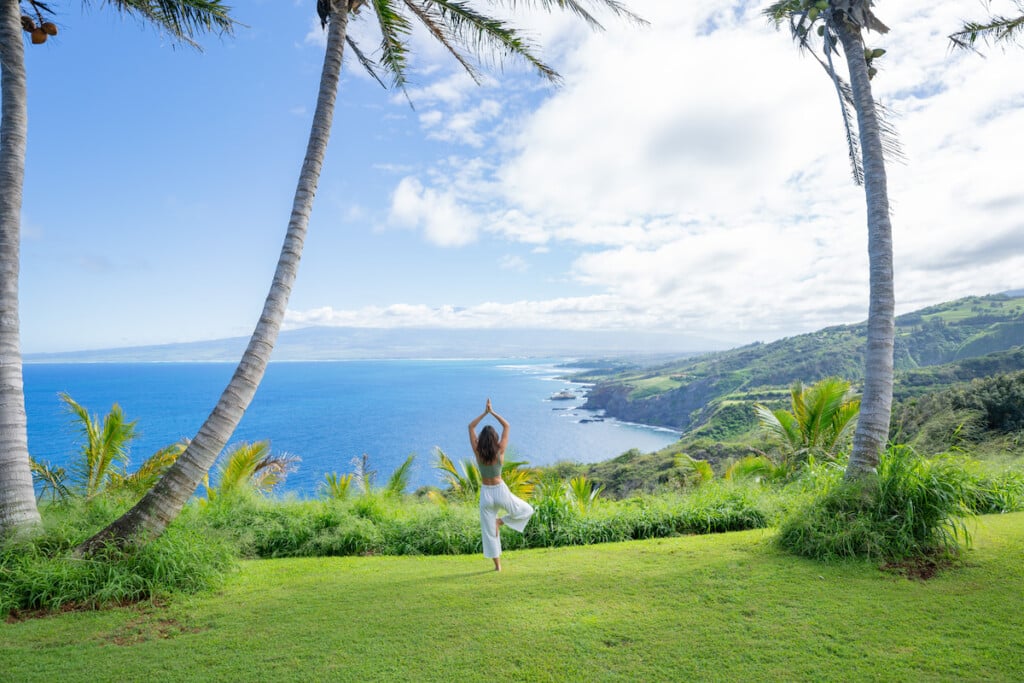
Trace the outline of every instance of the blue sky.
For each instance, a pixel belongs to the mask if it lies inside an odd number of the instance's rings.
[[[644,29],[601,15],[609,31],[590,33],[569,17],[519,13],[509,18],[532,36],[565,79],[556,90],[517,64],[506,64],[477,87],[422,35],[413,35],[412,108],[346,64],[332,137],[287,325],[596,328],[679,333],[681,346],[771,339],[866,317],[867,277],[863,193],[850,182],[834,92],[821,69],[756,14],[763,2],[636,0],[628,5],[652,23]],[[236,8],[237,36],[203,39],[204,52],[172,47],[162,35],[101,7],[61,2],[57,38],[26,49],[29,75],[29,138],[23,222],[21,297],[23,350],[30,353],[247,336],[257,319],[285,229],[318,85],[323,43],[312,2],[250,0]],[[1016,169],[1024,153],[1024,50],[992,51],[987,57],[949,54],[945,37],[960,19],[981,14],[981,3],[879,2],[876,11],[894,30],[869,44],[889,49],[873,87],[893,110],[907,161],[890,167],[899,310],[1024,286],[1024,195]],[[369,50],[377,43],[365,20],[353,20],[352,31]]]

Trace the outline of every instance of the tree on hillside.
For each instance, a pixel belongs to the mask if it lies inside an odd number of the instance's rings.
[[[252,399],[263,376],[282,322],[297,271],[334,115],[344,45],[348,43],[357,60],[383,85],[382,76],[389,76],[393,87],[404,88],[408,63],[408,37],[417,23],[423,26],[473,78],[477,77],[471,58],[484,50],[523,60],[552,82],[558,78],[556,72],[537,57],[532,46],[511,26],[478,10],[467,0],[318,0],[317,9],[322,25],[327,31],[327,43],[317,102],[305,156],[296,189],[291,216],[273,280],[258,323],[233,376],[213,410],[186,451],[158,483],[133,509],[81,546],[85,552],[111,541],[123,544],[138,536],[145,538],[160,534],[185,505],[230,437]],[[509,0],[508,5],[524,4],[569,10],[593,26],[600,26],[585,5],[600,5],[623,17],[636,18],[617,0],[537,0],[520,3]],[[347,35],[349,17],[375,22],[382,37],[377,61],[372,59]]]
[[[976,49],[976,45],[979,41],[993,44],[1018,42],[1024,32],[1024,0],[1012,0],[1020,13],[1018,16],[1012,16],[992,15],[982,21],[965,21],[960,29],[949,36],[953,48],[968,49]]]
[[[870,80],[878,72],[871,62],[884,54],[884,50],[865,48],[863,34],[867,29],[885,34],[889,30],[872,12],[873,0],[783,0],[768,7],[764,13],[779,26],[786,21],[800,48],[811,51],[826,70],[838,92],[855,182],[864,187],[867,211],[870,292],[864,382],[860,415],[854,435],[853,448],[846,472],[847,479],[876,471],[881,451],[887,442],[891,417],[895,332],[892,239],[885,162],[886,145],[883,136],[885,128],[871,90]],[[849,77],[848,85],[837,73],[833,58],[841,53],[845,56]],[[812,40],[816,33],[821,39],[822,58],[813,51]],[[851,106],[856,115],[856,129],[848,112]]]
[[[19,276],[20,223],[27,139],[27,91],[23,33],[29,35],[32,44],[41,44],[57,32],[56,26],[45,19],[52,11],[50,5],[36,0],[0,0],[0,98],[3,104],[0,119],[0,531],[38,526],[40,520],[33,489],[27,440],[27,422],[24,399],[18,300]],[[124,14],[139,18],[158,27],[176,42],[197,47],[196,36],[203,32],[231,33],[234,23],[220,0],[110,0],[110,4]]]

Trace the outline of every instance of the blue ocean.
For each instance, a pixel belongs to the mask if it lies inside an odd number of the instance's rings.
[[[326,472],[352,472],[351,459],[366,454],[380,484],[411,454],[416,454],[410,487],[441,483],[432,465],[436,446],[455,461],[471,457],[466,424],[482,411],[487,397],[511,425],[508,458],[540,465],[561,461],[594,462],[614,457],[632,448],[651,452],[677,440],[677,432],[614,421],[580,409],[585,387],[558,378],[567,374],[555,361],[466,360],[282,362],[271,363],[254,400],[230,442],[270,440],[272,451],[298,455],[302,460],[281,488],[302,497],[314,496]],[[130,420],[137,420],[138,438],[131,444],[130,470],[158,449],[195,432],[212,409],[235,368],[233,363],[27,364],[24,369],[29,445],[33,457],[63,466],[81,445],[81,436],[57,395],[64,391],[94,414],[105,415],[116,401]],[[576,400],[552,400],[552,395],[565,389],[577,394]]]

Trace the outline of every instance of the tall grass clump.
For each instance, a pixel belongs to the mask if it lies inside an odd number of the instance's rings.
[[[124,549],[110,547],[86,557],[75,556],[74,548],[125,510],[127,505],[100,497],[91,501],[77,500],[43,507],[44,531],[31,539],[0,541],[0,615],[36,610],[54,610],[88,608],[142,601],[179,592],[197,592],[214,586],[233,565],[235,554],[231,545],[196,522],[195,510],[189,509],[159,538],[149,543]]]
[[[952,557],[971,542],[965,519],[971,512],[966,502],[976,488],[963,464],[949,457],[925,459],[908,446],[897,445],[889,448],[880,460],[877,475],[853,482],[815,472],[820,489],[807,503],[792,510],[780,526],[779,541],[783,547],[797,554],[825,560],[853,557],[893,560],[920,558],[938,555]]]

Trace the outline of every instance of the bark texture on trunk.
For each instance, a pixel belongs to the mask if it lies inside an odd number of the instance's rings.
[[[0,0],[0,95],[3,99],[0,117],[0,532],[37,527],[40,523],[29,462],[22,362],[20,346],[19,297],[20,220],[27,141],[27,92],[21,12],[19,0]]]
[[[867,209],[870,291],[864,385],[860,412],[846,475],[850,480],[876,471],[880,455],[888,440],[892,406],[895,327],[894,316],[895,297],[894,288],[892,234],[883,147],[865,60],[863,55],[864,47],[859,30],[840,23],[837,31],[847,61],[857,117],[864,172],[864,185]]]
[[[317,104],[306,152],[294,198],[291,216],[275,273],[260,319],[234,374],[215,407],[186,450],[148,493],[128,512],[79,548],[80,552],[88,553],[107,543],[124,544],[157,536],[175,519],[201,482],[228,441],[250,403],[262,379],[284,317],[288,301],[296,275],[333,120],[348,19],[347,3],[342,0],[334,0],[335,9],[328,24],[328,39]]]

